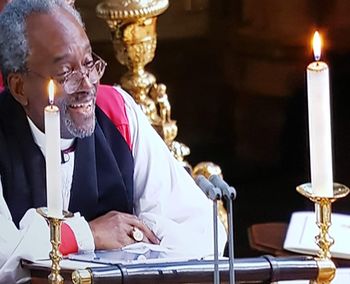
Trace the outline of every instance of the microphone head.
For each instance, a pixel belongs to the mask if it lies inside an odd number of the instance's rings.
[[[202,175],[198,175],[195,179],[195,180],[196,183],[199,187],[209,199],[213,200],[217,199],[221,199],[221,193],[220,189],[216,187],[210,182]]]
[[[201,184],[202,185],[206,183],[206,180],[204,176],[203,175],[199,175],[194,178],[194,179],[197,185],[202,188]]]
[[[209,177],[209,181],[213,183],[214,185],[219,187],[221,188],[225,187],[229,187],[229,185],[218,175],[212,175]]]
[[[235,189],[231,186],[230,186],[218,175],[213,175],[209,177],[209,181],[215,186],[221,189],[223,195],[230,199],[234,200],[235,199],[237,194]]]

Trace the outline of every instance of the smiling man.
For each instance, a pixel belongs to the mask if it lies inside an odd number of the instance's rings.
[[[62,9],[56,13],[33,13],[27,17],[27,42],[30,52],[26,60],[26,69],[24,73],[8,73],[9,87],[16,100],[22,105],[27,115],[40,130],[44,132],[43,117],[43,109],[48,101],[46,89],[47,81],[52,77],[57,84],[57,91],[55,101],[61,111],[62,124],[61,137],[67,139],[76,137],[81,138],[89,136],[93,133],[95,126],[95,113],[96,90],[97,84],[104,71],[105,63],[92,53],[89,41],[85,33],[74,20],[70,13]],[[50,44],[42,40],[43,34],[43,28],[47,38],[50,39]]]
[[[61,118],[62,178],[62,196],[65,208],[76,214],[63,224],[61,252],[65,254],[79,250],[108,249],[118,248],[141,241],[161,245],[177,255],[190,256],[204,256],[213,253],[211,204],[196,186],[192,179],[170,153],[162,140],[153,129],[139,107],[128,94],[119,87],[102,86],[98,83],[107,65],[99,56],[93,53],[78,13],[63,0],[13,0],[0,15],[0,66],[6,82],[5,90],[0,96],[0,283],[12,283],[26,276],[26,272],[21,270],[19,263],[20,258],[47,258],[50,248],[48,227],[44,219],[35,212],[34,208],[46,206],[45,147],[44,108],[48,103],[47,84],[52,78],[56,86],[55,103],[60,109]],[[220,246],[222,251],[226,238],[224,228],[220,226]]]

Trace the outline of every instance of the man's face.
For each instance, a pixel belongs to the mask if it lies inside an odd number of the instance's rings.
[[[61,138],[68,138],[78,137],[82,138],[92,134],[95,126],[95,106],[97,85],[91,84],[87,77],[83,78],[77,90],[72,93],[67,93],[61,84],[64,80],[60,80],[73,71],[81,71],[86,72],[86,67],[91,66],[92,62],[91,47],[86,34],[83,29],[73,16],[59,7],[54,14],[48,14],[36,13],[29,16],[27,20],[27,36],[29,47],[29,53],[27,62],[28,72],[23,75],[23,91],[24,95],[27,99],[27,103],[23,106],[27,114],[33,121],[39,129],[44,130],[44,109],[48,102],[48,93],[47,88],[50,77],[56,78],[61,83],[56,83],[56,89],[54,103],[60,108],[61,120]]]

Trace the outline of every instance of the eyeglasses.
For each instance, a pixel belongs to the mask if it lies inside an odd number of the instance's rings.
[[[100,57],[96,54],[92,52],[92,56],[93,58],[92,62],[88,63],[89,64],[84,65],[84,70],[72,70],[68,72],[61,76],[52,76],[51,78],[61,85],[66,93],[69,94],[75,93],[79,88],[82,82],[85,77],[88,79],[91,84],[96,84],[100,80],[104,73],[107,63]],[[36,75],[42,78],[46,79],[46,77],[37,72],[30,69],[26,71]]]

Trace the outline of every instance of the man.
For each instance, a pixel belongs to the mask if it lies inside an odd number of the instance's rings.
[[[62,181],[64,208],[76,213],[74,217],[66,221],[62,227],[62,245],[60,249],[64,254],[80,250],[107,249],[119,248],[140,241],[160,245],[179,255],[204,256],[212,253],[212,229],[211,204],[196,186],[192,179],[171,155],[164,143],[149,124],[146,118],[130,96],[119,87],[99,86],[99,80],[103,74],[105,63],[92,50],[78,13],[62,0],[13,0],[0,15],[0,66],[7,87],[0,97],[0,283],[12,283],[26,276],[19,266],[20,258],[32,259],[46,257],[50,249],[48,227],[44,219],[35,212],[34,208],[46,206],[45,173],[44,108],[48,103],[47,86],[49,79],[53,79],[56,87],[55,104],[59,107],[61,119]],[[220,246],[222,251],[226,239],[224,228],[220,226]]]

